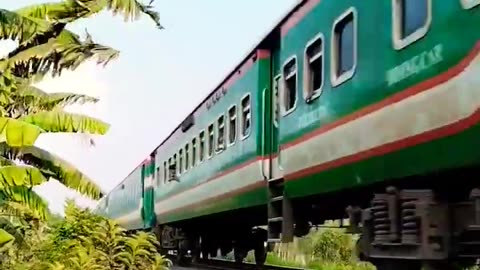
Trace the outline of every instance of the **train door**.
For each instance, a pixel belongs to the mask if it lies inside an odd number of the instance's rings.
[[[144,223],[144,228],[149,228],[154,227],[156,218],[154,208],[154,189],[155,167],[155,159],[153,154],[149,160],[142,165],[142,184],[143,188],[142,193],[142,200],[143,198],[142,205],[143,205],[142,210],[142,215]]]
[[[279,94],[279,85],[280,81],[278,76],[272,80],[272,63],[273,59],[270,57],[262,59],[260,71],[261,78],[265,78],[264,87],[261,93],[262,107],[262,153],[263,163],[262,165],[264,178],[267,180],[281,178],[282,174],[278,160],[279,147],[278,136],[279,123],[278,114],[279,106],[278,102]],[[260,49],[258,53],[263,52]]]
[[[280,103],[279,99],[280,95],[281,79],[281,75],[276,75],[278,76],[273,77],[272,88],[272,94],[271,98],[272,102],[272,116],[270,137],[271,149],[271,178],[276,179],[283,178],[283,172],[281,166],[281,157],[280,152],[281,150],[279,142],[279,123],[280,125],[279,117]]]
[[[290,242],[293,238],[293,220],[291,204],[285,191],[285,186],[281,164],[281,160],[279,138],[280,121],[279,116],[279,99],[281,92],[281,76],[275,76],[276,55],[272,54],[270,57],[263,59],[262,67],[260,71],[262,76],[268,78],[265,88],[262,93],[263,109],[262,119],[264,119],[263,124],[262,140],[264,152],[263,159],[263,171],[267,184],[268,200],[267,204],[268,208],[267,219],[268,227],[268,242]]]

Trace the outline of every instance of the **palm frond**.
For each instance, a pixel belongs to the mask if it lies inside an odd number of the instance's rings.
[[[26,205],[25,204],[13,201],[0,201],[0,216],[8,216],[17,218],[18,220],[22,220],[34,218],[38,218],[39,219],[40,217],[37,212],[30,208]],[[50,211],[48,214],[51,215]]]
[[[100,187],[90,178],[78,170],[71,164],[57,156],[45,150],[35,146],[16,148],[11,148],[6,144],[0,144],[0,155],[10,157],[13,159],[17,159],[28,165],[33,166],[41,171],[44,176],[54,178],[67,187],[75,190],[93,199],[97,199],[101,198],[102,194]]]
[[[2,247],[14,241],[15,240],[14,236],[10,234],[6,231],[2,229],[0,229],[0,247]]]
[[[51,25],[42,19],[24,16],[18,13],[3,9],[0,9],[0,39],[6,39],[17,40],[21,44],[25,44],[30,43],[40,35],[42,35],[50,29]]]
[[[6,201],[15,202],[29,208],[35,215],[42,219],[46,219],[48,212],[48,205],[45,200],[32,190],[31,187],[21,186],[16,186],[0,189],[0,201]]]
[[[36,87],[28,85],[19,85],[16,91],[11,94],[13,100],[5,107],[9,117],[16,118],[22,115],[34,113],[42,111],[49,111],[75,104],[81,105],[87,103],[96,103],[99,99],[91,96],[80,94],[59,92],[51,93],[47,93]]]
[[[67,23],[72,22],[87,15],[91,12],[89,10],[79,5],[73,0],[65,0],[67,1],[36,4],[26,6],[16,10],[14,12],[26,17],[27,17],[45,20],[51,22],[56,22]]]
[[[81,18],[87,18],[105,9],[111,10],[115,14],[122,13],[125,20],[136,20],[141,14],[145,14],[152,19],[158,28],[162,29],[158,12],[154,11],[152,5],[153,0],[148,4],[144,4],[135,0],[69,0],[58,3],[48,3],[28,6],[15,11],[25,16],[66,23],[74,21]]]
[[[13,236],[16,243],[21,245],[25,243],[25,239],[23,234],[21,230],[22,225],[18,223],[14,223],[14,220],[13,220],[7,216],[4,216],[5,213],[2,211],[0,211],[0,228],[4,230],[8,233]]]
[[[14,147],[29,146],[34,144],[39,135],[45,131],[41,128],[35,125],[21,120],[10,118],[4,117],[0,117],[0,141],[7,142],[7,144]]]
[[[58,132],[81,133],[85,133],[105,135],[109,128],[109,124],[95,118],[83,115],[61,111],[49,111],[45,112],[40,112],[20,117],[19,120],[31,124],[44,130],[47,132]]]
[[[67,30],[63,30],[56,38],[52,38],[47,42],[40,45],[34,46],[20,50],[19,51],[0,62],[0,70],[12,70],[12,73],[17,77],[28,79],[33,76],[44,75],[51,71],[53,77],[60,75],[63,70],[74,70],[81,64],[88,60],[96,59],[98,64],[106,65],[111,61],[119,57],[119,51],[109,47],[94,42],[87,36],[86,40],[82,41],[79,36]]]
[[[4,166],[0,168],[0,189],[5,190],[3,189],[21,186],[23,187],[32,188],[36,186],[46,182],[48,180],[42,173],[39,169],[29,166]]]

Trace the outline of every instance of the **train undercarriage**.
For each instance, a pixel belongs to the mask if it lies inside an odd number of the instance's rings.
[[[357,253],[360,259],[372,262],[379,270],[386,269],[401,269],[420,270],[423,266],[427,269],[463,269],[463,267],[474,265],[480,256],[480,188],[475,188],[471,190],[467,200],[448,201],[448,198],[443,198],[430,189],[398,189],[394,187],[388,187],[384,193],[377,193],[371,201],[370,206],[366,208],[352,206],[347,209],[350,221],[350,231],[361,235],[357,245]]]
[[[167,254],[174,255],[176,263],[180,265],[188,265],[200,259],[206,260],[220,256],[225,257],[230,253],[233,255],[233,259],[239,263],[244,261],[249,251],[253,251],[256,265],[264,265],[268,251],[271,246],[267,244],[267,229],[260,227],[238,226],[234,229],[227,229],[217,226],[201,226],[201,228],[195,229],[189,226],[183,227],[162,226],[160,229],[159,235],[162,253]]]
[[[165,226],[161,228],[161,241],[163,250],[176,250],[179,263],[188,263],[199,258],[207,259],[215,257],[219,254],[224,256],[233,251],[235,261],[242,262],[249,251],[254,250],[256,264],[260,265],[264,264],[267,252],[271,251],[273,242],[288,242],[295,237],[301,237],[309,233],[311,227],[332,219],[349,219],[347,232],[360,235],[357,245],[357,254],[360,260],[372,262],[379,270],[397,270],[405,269],[414,270],[427,269],[432,270],[459,269],[476,264],[480,256],[480,185],[476,188],[475,173],[465,172],[458,174],[452,172],[449,176],[458,178],[468,174],[470,178],[462,182],[442,181],[436,177],[431,181],[419,181],[419,178],[380,184],[350,191],[341,195],[333,193],[330,199],[326,196],[293,201],[284,200],[283,206],[289,206],[289,210],[283,212],[283,223],[277,230],[278,239],[271,234],[272,226],[255,227],[263,221],[268,209],[264,206],[253,211],[218,216],[213,219],[198,221],[176,227]]]

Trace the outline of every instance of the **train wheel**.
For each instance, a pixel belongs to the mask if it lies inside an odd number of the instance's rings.
[[[258,245],[255,248],[254,252],[256,265],[261,266],[263,266],[266,260],[267,255],[267,251],[265,245],[262,243]]]
[[[193,240],[192,248],[191,252],[192,262],[196,263],[199,262],[200,258],[201,251],[201,247],[200,238],[195,238],[194,242]]]
[[[189,247],[189,243],[187,239],[182,239],[184,240],[179,241],[177,255],[176,261],[177,259],[177,264],[181,266],[189,266],[192,262],[192,258],[189,256],[187,257]]]
[[[234,248],[234,258],[236,263],[242,263],[244,260],[247,254],[246,250],[242,248]]]

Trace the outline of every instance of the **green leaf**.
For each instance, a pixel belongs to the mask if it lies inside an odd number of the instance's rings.
[[[50,70],[53,76],[60,75],[63,70],[73,70],[86,61],[92,59],[97,59],[97,64],[107,65],[111,61],[119,57],[119,51],[107,46],[95,43],[88,34],[86,40],[82,41],[79,36],[67,30],[64,30],[56,36],[51,38],[47,41],[35,46],[30,46],[23,48],[19,48],[16,52],[11,53],[9,57],[0,62],[0,70],[14,70],[15,75],[22,78],[30,78],[38,73],[45,74]]]
[[[10,234],[9,233],[2,229],[0,229],[0,247],[4,246],[9,243],[13,241],[14,239],[14,237]]]
[[[35,213],[38,216],[42,219],[45,220],[48,213],[48,206],[45,200],[44,200],[29,187],[23,186],[17,186],[13,187],[8,187],[1,189],[0,187],[0,200],[9,201],[15,202],[25,206]]]
[[[108,131],[109,125],[101,120],[88,116],[60,111],[51,111],[47,112],[41,112],[32,114],[19,118],[20,119],[25,122],[36,126],[48,132],[62,132],[85,133],[105,135],[104,134]]]
[[[33,124],[12,118],[0,117],[0,134],[1,138],[0,141],[6,141],[8,145],[15,147],[26,146],[34,145],[34,144],[38,137],[41,133],[45,132],[43,129]]]
[[[15,118],[27,114],[42,111],[50,111],[63,108],[69,105],[77,104],[82,105],[86,103],[96,103],[99,99],[91,96],[80,94],[59,92],[51,93],[47,93],[37,87],[20,84],[15,93],[12,93],[12,101],[5,107],[9,117]]]
[[[43,175],[54,178],[67,187],[76,190],[82,194],[90,197],[93,199],[97,199],[101,198],[102,194],[100,187],[90,178],[78,170],[71,164],[57,156],[45,150],[35,146],[16,148],[11,148],[4,143],[0,145],[0,154],[6,156],[12,156],[12,157],[20,160],[26,164],[36,167],[41,171]]]
[[[18,40],[20,44],[25,43],[29,43],[38,36],[49,30],[51,25],[45,21],[38,18],[27,17],[15,12],[3,9],[0,9],[0,39],[7,39]]]
[[[14,166],[8,166],[0,167],[0,189],[3,189],[11,187],[19,186],[23,186],[31,188],[31,187],[39,185],[47,181],[47,180],[40,170],[36,168],[28,166],[20,166],[16,165]]]
[[[111,10],[115,14],[122,13],[125,20],[136,20],[142,13],[145,14],[152,19],[158,28],[163,29],[159,21],[159,14],[153,10],[151,5],[152,1],[147,5],[141,3],[135,0],[68,0],[63,2],[49,3],[33,5],[17,10],[18,13],[25,16],[43,19],[47,18],[52,21],[65,22],[71,22],[81,18],[87,18],[105,9]]]
[[[23,7],[13,11],[23,16],[46,20],[52,22],[60,22],[65,23],[72,22],[77,19],[83,17],[90,12],[86,9],[80,8],[76,5],[75,1],[67,0],[67,1],[48,3],[36,4]]]

